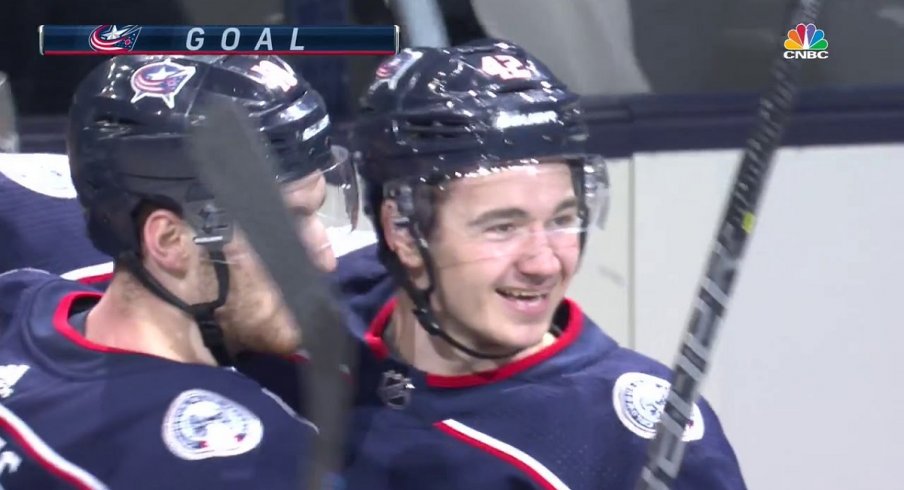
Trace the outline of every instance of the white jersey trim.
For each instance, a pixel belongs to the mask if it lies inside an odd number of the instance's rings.
[[[113,273],[114,267],[114,262],[105,262],[107,263],[98,264],[77,269],[61,274],[62,279],[78,281],[89,278],[102,276]]]
[[[107,486],[96,477],[62,457],[49,446],[27,426],[27,424],[6,408],[0,405],[0,423],[8,428],[23,447],[30,452],[30,456],[34,457],[40,465],[48,469],[55,475],[74,485],[78,490],[108,490]]]
[[[491,453],[503,459],[508,460],[521,469],[525,470],[546,489],[553,490],[569,490],[568,486],[557,477],[554,473],[541,463],[526,453],[517,448],[459,422],[453,419],[447,419],[435,424],[441,430],[474,446]]]

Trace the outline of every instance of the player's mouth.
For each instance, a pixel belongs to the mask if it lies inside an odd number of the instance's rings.
[[[496,288],[496,293],[500,295],[508,306],[519,313],[530,315],[536,315],[545,313],[548,307],[549,299],[549,291],[541,291],[517,288]]]

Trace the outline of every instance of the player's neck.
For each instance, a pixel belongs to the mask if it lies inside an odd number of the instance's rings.
[[[132,279],[117,275],[99,302],[90,312],[86,320],[85,338],[92,342],[109,347],[148,354],[178,362],[216,365],[214,358],[204,345],[195,322],[189,315],[160,299],[148,291],[129,283]]]
[[[404,294],[400,294],[396,307],[390,320],[392,327],[384,339],[402,360],[423,372],[443,376],[458,376],[497,369],[512,362],[528,356],[554,343],[556,339],[553,334],[547,333],[539,343],[510,357],[499,359],[481,359],[472,357],[460,351],[441,338],[429,334],[420,324],[412,312],[415,304]]]

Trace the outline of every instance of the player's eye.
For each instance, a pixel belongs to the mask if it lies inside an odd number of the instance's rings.
[[[512,222],[498,222],[486,226],[483,231],[485,236],[492,240],[503,240],[508,238],[515,234],[517,230],[517,225]]]
[[[580,222],[579,216],[575,213],[569,213],[567,214],[559,215],[553,219],[551,223],[553,229],[559,230],[573,228],[579,226]]]

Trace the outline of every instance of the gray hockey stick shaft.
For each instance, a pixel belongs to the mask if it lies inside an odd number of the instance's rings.
[[[304,346],[310,354],[310,361],[304,365],[304,388],[306,415],[320,429],[312,460],[298,462],[307,482],[305,488],[320,489],[325,478],[338,468],[344,439],[345,416],[350,392],[348,380],[341,374],[340,365],[349,362],[348,343],[339,306],[322,272],[316,269],[299,237],[276,183],[273,161],[261,134],[252,127],[247,113],[229,99],[214,99],[203,106],[204,121],[193,128],[191,149],[203,183],[214,196],[216,202],[237,222],[279,289],[302,330]]]
[[[773,66],[771,87],[761,98],[753,131],[747,142],[716,237],[711,250],[708,265],[700,285],[686,331],[675,361],[670,388],[655,437],[650,446],[647,462],[635,489],[640,490],[667,490],[678,476],[685,450],[684,433],[712,359],[714,346],[749,238],[752,233],[759,202],[769,178],[774,154],[778,147],[796,101],[801,73],[805,60],[788,59],[778,56]],[[789,26],[814,23],[821,6],[821,0],[800,0],[789,19]]]

